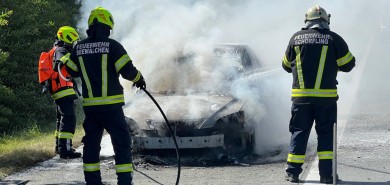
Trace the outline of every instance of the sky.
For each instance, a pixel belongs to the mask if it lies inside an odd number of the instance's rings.
[[[146,80],[147,88],[153,91],[170,90],[183,90],[189,93],[196,91],[207,92],[215,90],[222,90],[233,95],[246,103],[245,109],[248,121],[257,132],[256,137],[257,144],[256,152],[260,154],[287,144],[289,139],[288,126],[291,102],[290,101],[291,75],[282,71],[269,74],[262,74],[244,78],[239,78],[233,82],[227,81],[223,76],[227,74],[239,76],[231,69],[232,65],[229,61],[219,64],[212,63],[212,45],[216,43],[236,43],[248,45],[260,60],[263,67],[281,69],[281,60],[290,38],[293,34],[301,29],[304,24],[304,15],[311,6],[318,4],[324,8],[331,16],[330,29],[342,36],[349,46],[350,50],[357,60],[358,69],[346,74],[340,74],[338,78],[340,83],[339,90],[340,97],[346,96],[353,97],[357,89],[366,62],[359,63],[365,56],[368,44],[379,28],[381,20],[390,20],[390,16],[385,14],[385,7],[390,7],[390,1],[380,0],[371,1],[361,0],[317,0],[313,1],[301,0],[239,0],[215,0],[211,1],[203,0],[125,0],[81,0],[81,18],[78,22],[78,30],[82,36],[87,28],[87,19],[91,10],[100,5],[112,13],[115,22],[114,29],[110,37],[120,42],[125,48],[132,59],[134,64],[142,73]],[[196,53],[192,62],[180,65],[172,61],[176,56]],[[130,82],[122,81],[128,99],[134,97]],[[347,115],[352,104],[345,100],[338,114]]]

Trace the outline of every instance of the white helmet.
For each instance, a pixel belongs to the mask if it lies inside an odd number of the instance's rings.
[[[330,14],[327,14],[326,10],[319,6],[320,5],[316,5],[308,9],[306,14],[305,15],[305,24],[307,21],[319,19],[324,20],[329,23],[330,23]]]

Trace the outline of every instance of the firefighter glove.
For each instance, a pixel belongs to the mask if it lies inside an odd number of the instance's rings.
[[[144,79],[142,75],[141,75],[140,79],[136,82],[134,82],[133,86],[136,86],[137,88],[146,89],[146,84]]]

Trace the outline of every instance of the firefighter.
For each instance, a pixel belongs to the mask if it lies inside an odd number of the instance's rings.
[[[351,71],[355,65],[355,59],[349,50],[348,46],[341,36],[331,31],[329,27],[330,21],[330,16],[322,7],[315,5],[309,9],[305,15],[305,26],[291,37],[284,57],[282,61],[282,68],[293,75],[291,117],[288,130],[292,133],[289,148],[289,153],[287,159],[286,180],[293,182],[299,182],[299,175],[302,171],[302,166],[304,162],[306,149],[310,132],[315,120],[315,127],[318,138],[317,152],[319,161],[319,174],[321,183],[333,183],[332,170],[333,148],[333,126],[337,120],[337,104],[338,96],[336,87],[338,83],[336,79],[338,71],[347,72]]]
[[[120,74],[125,79],[132,81],[137,88],[147,88],[141,72],[134,67],[132,61],[123,46],[118,42],[112,39],[108,38],[114,26],[114,21],[111,13],[107,10],[101,7],[97,7],[91,11],[88,21],[87,38],[77,43],[72,53],[67,55],[62,61],[67,67],[71,76],[77,77],[80,76],[82,80],[82,85],[83,107],[85,114],[85,118],[83,126],[85,131],[85,135],[83,139],[84,146],[83,151],[83,159],[84,175],[86,183],[95,185],[102,184],[100,169],[99,153],[101,148],[100,145],[104,129],[110,134],[115,154],[115,168],[119,185],[127,185],[132,184],[132,173],[133,171],[131,149],[131,141],[129,128],[126,123],[122,107],[124,104],[124,98],[123,89],[118,78]]]
[[[57,33],[56,41],[52,50],[54,50],[53,55],[52,61],[53,65],[53,72],[50,79],[46,81],[46,88],[49,89],[50,94],[56,105],[56,115],[57,119],[56,124],[56,130],[55,135],[56,143],[55,152],[59,154],[60,158],[68,159],[69,158],[77,158],[81,157],[81,153],[75,151],[72,146],[72,142],[73,136],[75,132],[76,123],[76,119],[74,107],[74,102],[77,96],[73,87],[74,84],[70,81],[68,81],[60,77],[58,70],[58,63],[60,63],[60,58],[67,54],[72,50],[72,46],[73,42],[77,41],[79,37],[77,31],[73,28],[69,26],[60,27]],[[62,74],[66,76],[67,72],[64,65],[61,69]]]

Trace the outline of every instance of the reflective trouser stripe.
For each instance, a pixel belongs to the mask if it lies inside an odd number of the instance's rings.
[[[300,155],[288,154],[287,162],[296,163],[302,163],[302,164],[304,163],[305,155]]]
[[[83,166],[85,172],[90,172],[99,171],[100,169],[100,163],[84,163]]]
[[[54,135],[56,136],[54,137],[58,137],[59,136],[59,132],[60,131],[56,130]]]
[[[68,88],[70,89],[64,89],[66,90],[59,91],[51,95],[52,99],[56,100],[61,98],[67,96],[71,95],[76,94],[73,88]]]
[[[74,133],[66,132],[60,132],[59,131],[58,138],[65,139],[72,139],[74,135],[72,134]]]
[[[116,173],[128,172],[132,172],[133,171],[133,167],[131,163],[127,164],[123,164],[115,165],[116,171]]]
[[[333,159],[333,151],[320,151],[322,152],[318,152],[318,156],[319,160]]]

